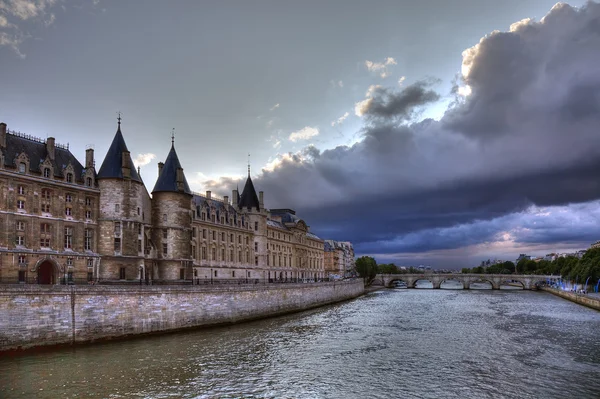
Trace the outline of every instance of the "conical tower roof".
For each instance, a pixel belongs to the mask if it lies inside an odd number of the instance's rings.
[[[238,203],[239,208],[255,208],[260,209],[260,205],[258,197],[252,181],[250,175],[250,170],[248,170],[248,176],[242,193]]]
[[[191,191],[184,174],[182,172],[183,182],[183,190],[178,190],[177,177],[177,170],[181,168],[181,165],[174,147],[174,143],[172,146],[152,192],[152,193],[159,192],[183,192],[192,195]]]
[[[122,157],[123,152],[129,152],[123,137],[120,126],[120,120],[118,124],[118,129],[101,166],[96,178],[98,180],[108,178],[118,178],[123,179],[122,166]],[[127,155],[127,161],[130,171],[130,178],[135,181],[142,182],[142,181],[134,165],[130,155]]]

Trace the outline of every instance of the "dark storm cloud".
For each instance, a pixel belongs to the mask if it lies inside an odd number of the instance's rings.
[[[254,182],[264,192],[269,207],[295,207],[318,234],[327,238],[350,239],[364,252],[376,253],[455,248],[495,239],[494,233],[517,223],[506,224],[506,215],[515,214],[533,205],[548,206],[582,202],[600,198],[600,99],[600,73],[600,35],[597,28],[600,17],[600,4],[590,3],[579,10],[559,4],[540,22],[522,21],[512,26],[510,32],[494,32],[463,53],[462,85],[469,87],[471,94],[456,101],[439,122],[430,120],[406,125],[416,108],[438,98],[425,82],[419,82],[397,93],[385,88],[371,87],[365,100],[356,105],[357,112],[368,120],[361,141],[353,145],[320,152],[314,148],[282,156]],[[521,235],[522,242],[545,242],[542,229],[539,235]],[[546,239],[568,239],[567,228],[555,234],[549,231]],[[588,238],[595,232],[593,225],[587,233],[572,235]],[[482,227],[477,223],[496,220]],[[213,182],[213,187],[218,188],[222,182]]]
[[[431,85],[437,81],[430,79],[416,82],[397,92],[385,87],[379,86],[372,86],[367,93],[368,98],[357,105],[356,112],[367,117],[376,118],[406,120],[411,118],[416,107],[421,106],[436,101],[440,98],[439,94],[429,88]]]

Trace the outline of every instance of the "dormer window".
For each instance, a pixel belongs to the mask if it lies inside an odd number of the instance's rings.
[[[22,163],[19,163],[18,169],[19,173],[25,173],[26,171],[26,164],[24,162],[20,162]]]
[[[50,178],[50,168],[44,168],[43,172],[43,176],[46,178]]]
[[[73,181],[73,174],[71,173],[67,173],[66,177],[66,181],[69,183],[72,183]]]
[[[92,185],[92,179],[93,178],[89,177],[87,178],[86,179],[86,186],[91,187]]]

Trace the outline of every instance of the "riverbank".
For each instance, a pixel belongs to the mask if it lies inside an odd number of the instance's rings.
[[[553,288],[547,287],[540,287],[541,290],[548,292],[560,297],[593,309],[600,311],[600,299],[595,298],[585,295]]]
[[[277,284],[253,286],[149,286],[129,287],[107,286],[41,286],[33,285],[0,287],[0,351],[19,350],[51,345],[69,345],[148,334],[235,323],[301,311],[358,297],[365,292],[362,279],[349,281],[303,284]]]

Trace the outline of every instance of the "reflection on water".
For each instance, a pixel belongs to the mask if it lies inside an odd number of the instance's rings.
[[[393,397],[445,398],[597,398],[600,391],[600,341],[597,336],[600,326],[600,313],[545,293],[525,291],[423,290],[381,290],[353,301],[288,316],[227,327],[158,336],[0,359],[0,398],[56,398],[60,397],[133,398],[385,398]]]

